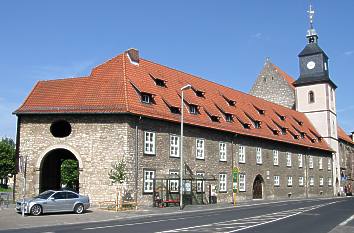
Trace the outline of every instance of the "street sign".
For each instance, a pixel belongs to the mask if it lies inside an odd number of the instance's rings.
[[[236,167],[234,167],[232,171],[233,183],[233,192],[235,193],[237,192],[237,188],[238,184],[237,186],[238,179],[239,169]]]

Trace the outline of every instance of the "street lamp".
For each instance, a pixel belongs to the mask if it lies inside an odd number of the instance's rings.
[[[183,117],[184,117],[183,113],[184,107],[183,109],[184,101],[184,90],[187,90],[191,88],[192,87],[189,83],[181,88],[181,137],[180,160],[180,208],[182,211],[183,207],[183,188],[182,184],[183,180]]]

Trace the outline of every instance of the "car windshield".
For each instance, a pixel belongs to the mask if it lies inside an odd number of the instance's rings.
[[[54,192],[52,191],[47,191],[43,192],[34,198],[46,199],[51,196]]]

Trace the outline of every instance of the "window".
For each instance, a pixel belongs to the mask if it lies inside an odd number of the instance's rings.
[[[298,154],[298,160],[299,168],[302,168],[303,166],[303,155],[302,154]]]
[[[245,147],[241,145],[239,147],[239,163],[245,163]]]
[[[169,188],[170,192],[178,192],[179,190],[179,177],[178,179],[179,172],[174,171],[170,171],[169,173],[171,178],[174,178],[170,180],[169,181]]]
[[[239,177],[239,191],[243,191],[242,192],[246,191],[246,176],[245,174],[241,174],[240,172]]]
[[[256,163],[258,164],[262,164],[262,151],[260,147],[257,147],[256,150]]]
[[[319,180],[319,185],[322,186],[323,186],[324,182],[324,181],[323,177],[320,177]]]
[[[322,170],[323,168],[323,159],[321,158],[319,158],[318,162],[319,160],[319,170]]]
[[[204,182],[205,181],[201,178],[204,177],[205,173],[203,172],[198,172],[196,173],[197,177],[197,190],[195,190],[199,193],[204,193],[205,191]]]
[[[145,154],[149,154],[151,155],[155,154],[155,133],[153,132],[145,132],[144,139],[144,152]]]
[[[309,168],[312,169],[313,169],[313,156],[309,156]]]
[[[219,155],[220,161],[227,161],[227,150],[226,143],[224,142],[220,142],[219,145]]]
[[[226,113],[225,116],[227,122],[233,122],[233,116],[230,114]]]
[[[281,131],[282,135],[286,135],[287,131],[287,129],[283,127],[282,126]]]
[[[287,179],[287,184],[288,186],[292,186],[292,176],[288,176]]]
[[[315,98],[314,93],[315,92],[311,91],[308,93],[308,102],[310,103],[314,103],[315,102]]]
[[[261,122],[259,121],[253,121],[254,125],[254,127],[258,129],[259,128],[261,128]]]
[[[141,96],[141,101],[144,103],[150,104],[151,102],[151,95],[144,93],[142,93]]]
[[[178,114],[180,114],[181,113],[180,108],[172,106],[170,108],[171,113]]]
[[[280,186],[280,177],[278,176],[274,176],[274,186]]]
[[[299,179],[299,186],[304,186],[304,177],[300,176]]]
[[[279,158],[278,153],[279,155],[278,150],[273,150],[273,165],[277,166],[278,164],[279,166]]]
[[[328,182],[328,186],[332,186],[332,178],[330,176],[327,181]]]
[[[66,199],[66,197],[65,192],[58,192],[56,193],[52,196],[54,199]]]
[[[196,139],[196,158],[199,159],[204,159],[204,139]]]
[[[197,106],[192,104],[189,105],[189,110],[191,114],[198,114]]]
[[[227,192],[227,174],[224,173],[220,173],[219,176],[219,191],[222,192]]]
[[[173,135],[171,135],[170,138],[170,156],[173,157],[179,157],[179,136]]]
[[[314,186],[314,177],[311,177],[309,178],[310,182],[310,186]]]
[[[151,170],[144,170],[144,193],[152,193],[153,191],[153,180],[155,176],[155,171]]]
[[[331,159],[329,157],[328,159],[328,163],[327,170],[330,171],[332,167],[331,163]]]
[[[292,165],[291,157],[291,153],[290,152],[286,152],[287,163],[287,167],[291,167]]]
[[[63,138],[68,136],[71,134],[72,130],[70,123],[64,120],[60,120],[53,122],[50,127],[50,131],[53,136],[59,138]]]
[[[161,79],[156,78],[155,80],[155,84],[158,86],[162,87],[166,87],[165,81]]]
[[[203,91],[197,90],[195,92],[196,96],[200,97],[204,97],[205,93]]]

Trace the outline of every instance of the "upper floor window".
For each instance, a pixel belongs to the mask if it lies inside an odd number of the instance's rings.
[[[204,159],[204,139],[196,139],[196,158],[199,159]]]
[[[245,163],[245,147],[241,145],[239,147],[239,163]]]
[[[273,165],[277,165],[275,166],[279,165],[279,154],[278,150],[273,150]]]
[[[308,94],[308,102],[310,103],[314,103],[315,101],[315,96],[313,91],[310,91]]]
[[[224,142],[220,142],[219,145],[219,155],[220,161],[226,161],[227,159],[227,150],[226,143]]]
[[[145,154],[149,154],[151,155],[155,154],[155,133],[153,132],[144,132],[144,152]]]
[[[287,165],[286,163],[287,167],[291,167],[292,166],[291,153],[290,152],[286,152]]]
[[[319,169],[322,170],[323,168],[323,159],[321,158],[320,157],[318,161],[319,163]]]
[[[257,147],[256,150],[256,163],[258,164],[262,164],[262,149],[259,147]]]
[[[329,157],[328,160],[327,170],[330,171],[332,167],[331,160]]]
[[[171,135],[170,138],[170,156],[173,157],[179,157],[179,136],[175,135]]]
[[[302,154],[298,154],[298,160],[299,168],[302,168],[303,166],[303,155]]]
[[[312,169],[314,167],[313,156],[309,156],[309,168]]]

